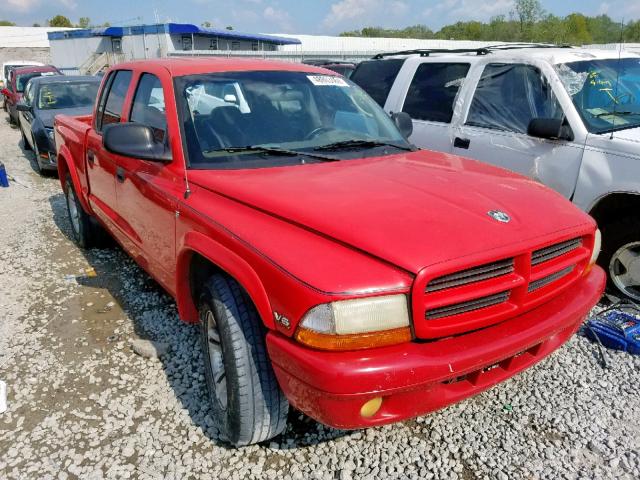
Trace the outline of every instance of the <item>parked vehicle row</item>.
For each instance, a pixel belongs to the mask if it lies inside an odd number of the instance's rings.
[[[9,116],[10,123],[16,124],[20,130],[23,148],[34,152],[36,169],[41,173],[45,171],[57,172],[55,140],[53,133],[53,125],[56,114],[86,115],[92,112],[100,82],[100,77],[84,76],[65,76],[54,66],[38,64],[37,62],[10,62],[3,65],[3,74],[7,79],[6,88],[2,89],[5,109]]]
[[[422,50],[383,55],[360,64],[350,79],[366,90],[387,112],[407,112],[415,123],[411,141],[420,147],[469,157],[526,175],[554,189],[595,218],[603,233],[603,248],[598,263],[607,271],[610,285],[619,295],[640,302],[640,56],[626,52],[569,48],[519,48],[503,47],[462,51]]]
[[[389,423],[427,413],[480,392],[540,361],[571,337],[603,292],[606,274],[595,263],[601,238],[593,219],[549,188],[515,173],[452,154],[418,149],[407,140],[414,128],[407,112],[388,114],[357,85],[329,70],[310,65],[234,59],[166,59],[119,64],[105,73],[92,116],[57,115],[54,122],[58,174],[66,198],[73,235],[80,246],[90,247],[103,228],[176,299],[180,319],[200,325],[210,406],[217,428],[236,446],[270,439],[284,430],[290,405],[323,423],[339,428],[361,428]]]

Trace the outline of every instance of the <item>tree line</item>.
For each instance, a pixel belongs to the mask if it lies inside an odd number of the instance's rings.
[[[99,25],[92,25],[91,21],[89,17],[80,17],[77,23],[74,24],[70,19],[62,15],[56,15],[48,20],[42,25],[39,23],[33,23],[33,27],[49,26],[50,27],[86,28],[95,27],[108,27],[111,25],[107,22]],[[0,26],[16,26],[16,23],[6,20],[0,20]]]
[[[605,14],[590,17],[579,13],[573,13],[565,17],[561,17],[545,12],[538,0],[516,0],[514,10],[507,15],[501,15],[491,18],[489,22],[471,21],[462,21],[442,27],[439,31],[434,31],[424,25],[415,25],[400,29],[387,29],[380,27],[366,27],[359,30],[343,32],[341,36],[406,38],[429,39],[494,41],[507,42],[535,42],[578,45],[596,43],[640,42],[640,20],[633,20],[623,23],[615,21]]]

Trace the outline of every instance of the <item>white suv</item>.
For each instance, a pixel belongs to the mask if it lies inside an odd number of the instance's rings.
[[[473,50],[423,50],[380,55],[359,65],[350,79],[362,87],[389,112],[406,112],[412,117],[414,125],[411,141],[420,147],[463,155],[510,169],[533,178],[551,187],[589,213],[596,219],[603,233],[603,246],[599,262],[609,273],[610,286],[634,300],[640,300],[640,56],[631,53],[543,46],[504,46]]]

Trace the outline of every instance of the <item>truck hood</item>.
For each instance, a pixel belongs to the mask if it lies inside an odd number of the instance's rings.
[[[589,217],[557,193],[527,178],[476,161],[442,153],[420,151],[405,154],[318,164],[248,170],[220,171],[190,170],[190,182],[261,211],[336,240],[414,273],[428,265],[496,248],[504,247],[590,222]],[[508,223],[501,223],[487,213],[495,210],[503,211],[512,218]]]

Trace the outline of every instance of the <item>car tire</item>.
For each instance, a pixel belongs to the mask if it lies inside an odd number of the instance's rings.
[[[214,421],[223,438],[236,446],[249,445],[267,440],[283,432],[286,427],[289,404],[278,384],[267,353],[265,341],[265,329],[252,301],[236,281],[224,275],[216,274],[207,281],[199,302],[200,326],[205,374]]]
[[[625,297],[635,302],[640,302],[640,281],[636,286],[634,281],[629,281],[632,277],[624,275],[628,272],[628,259],[632,256],[638,257],[634,267],[635,276],[638,276],[637,271],[640,260],[640,224],[637,219],[629,217],[610,224],[603,227],[602,231],[603,237],[602,249],[597,262],[607,273],[607,283],[609,291],[618,296]]]
[[[78,198],[70,176],[68,174],[65,180],[65,192],[68,216],[71,224],[71,229],[73,238],[78,245],[83,248],[91,248],[95,243],[96,232],[90,215],[86,213]]]
[[[28,143],[26,135],[24,133],[23,129],[20,127],[21,134],[23,146],[23,149],[26,151],[31,151],[32,149],[29,143]]]
[[[32,143],[33,147],[32,150],[34,155],[35,165],[36,170],[38,174],[42,176],[43,174],[43,170],[41,165],[40,160],[39,150],[35,139],[32,134]]]

